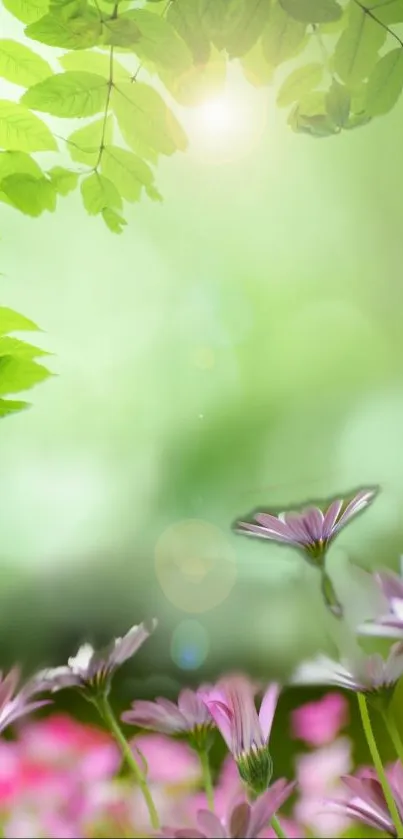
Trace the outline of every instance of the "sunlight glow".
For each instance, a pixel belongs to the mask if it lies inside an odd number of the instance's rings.
[[[246,91],[244,81],[236,78],[228,81],[224,89],[215,95],[192,108],[183,109],[180,118],[188,134],[190,146],[190,153],[207,163],[220,164],[244,157],[253,151],[259,143],[267,125],[268,107],[267,91],[252,89],[249,85]]]

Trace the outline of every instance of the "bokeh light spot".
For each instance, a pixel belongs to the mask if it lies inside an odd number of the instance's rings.
[[[183,620],[175,629],[172,635],[171,644],[171,655],[174,662],[177,666],[184,670],[191,670],[198,669],[203,663],[207,656],[209,648],[209,638],[206,630],[201,623],[195,620]]]
[[[177,607],[188,613],[202,613],[211,609],[223,602],[229,594],[236,580],[237,570],[235,553],[228,537],[223,531],[206,521],[195,519],[188,519],[173,524],[162,533],[155,547],[155,563],[157,578],[167,599]]]

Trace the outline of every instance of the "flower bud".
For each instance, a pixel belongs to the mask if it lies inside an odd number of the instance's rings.
[[[269,786],[273,771],[273,763],[267,746],[262,747],[254,747],[248,752],[244,752],[237,760],[237,765],[239,773],[242,779],[255,795],[261,795]]]

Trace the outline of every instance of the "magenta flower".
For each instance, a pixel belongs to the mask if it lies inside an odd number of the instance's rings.
[[[69,658],[67,666],[46,669],[40,672],[37,677],[47,688],[53,692],[66,688],[75,687],[83,690],[90,689],[101,689],[108,692],[113,674],[119,666],[135,654],[157,626],[157,621],[153,620],[148,627],[143,623],[130,629],[124,637],[115,639],[104,651],[95,651],[91,645],[87,643],[80,647],[76,655]]]
[[[272,774],[272,762],[268,746],[272,725],[280,690],[279,684],[271,684],[265,692],[258,715],[256,711],[254,700],[255,689],[244,676],[231,676],[221,681],[213,688],[201,694],[207,707],[236,762],[242,779],[252,788],[255,793],[260,794],[268,788]]]
[[[346,725],[348,718],[348,704],[344,696],[339,693],[328,693],[321,699],[307,703],[295,709],[291,715],[291,723],[293,736],[299,738],[309,745],[318,747],[333,742],[342,727]]]
[[[303,550],[315,565],[320,565],[323,557],[330,543],[345,525],[372,501],[376,493],[376,489],[367,489],[359,492],[349,501],[338,499],[332,502],[325,511],[313,506],[299,512],[286,512],[275,515],[264,512],[254,514],[255,523],[239,522],[237,526],[237,532],[287,544]]]
[[[174,837],[174,839],[241,839],[257,839],[267,827],[276,812],[290,795],[295,787],[295,783],[289,783],[284,779],[279,779],[251,805],[245,798],[237,803],[227,818],[222,820],[217,815],[206,810],[198,810],[196,817],[197,829],[184,829],[166,828],[159,835],[163,837]]]
[[[401,577],[389,570],[379,572],[374,575],[376,581],[384,598],[385,604],[385,611],[379,616],[372,620],[365,623],[358,627],[358,631],[360,634],[380,636],[403,639],[403,556],[401,559]]]
[[[348,791],[349,797],[345,800],[331,800],[326,802],[327,806],[331,806],[333,811],[345,814],[351,818],[359,821],[370,827],[396,838],[396,831],[380,784],[374,772],[369,769],[364,771],[358,776],[347,775],[341,778]],[[398,760],[387,773],[390,787],[401,819],[403,819],[403,768]]]
[[[200,695],[189,689],[185,689],[180,692],[177,704],[159,696],[154,702],[140,700],[134,701],[131,710],[123,713],[121,718],[124,722],[169,735],[184,733],[189,735],[192,745],[199,749],[205,747],[207,737],[213,726],[213,720],[211,715]],[[207,686],[200,690],[209,690]]]
[[[3,675],[0,670],[0,733],[16,720],[45,705],[48,704],[48,700],[36,700],[32,701],[34,696],[46,689],[46,685],[36,678],[29,681],[17,692],[16,691],[20,677],[20,672],[18,667],[14,667],[3,679]]]
[[[386,661],[380,654],[364,655],[354,660],[338,662],[325,655],[321,654],[311,661],[302,662],[296,669],[290,681],[291,684],[307,685],[324,684],[336,686],[361,693],[369,693],[393,689],[397,682],[403,674],[403,643],[396,643],[391,648]]]

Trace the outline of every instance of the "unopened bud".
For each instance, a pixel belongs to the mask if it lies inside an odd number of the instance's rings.
[[[237,765],[239,773],[242,779],[253,792],[257,795],[261,795],[269,786],[273,771],[273,763],[267,745],[259,748],[254,747],[248,752],[243,753],[237,760]]]

